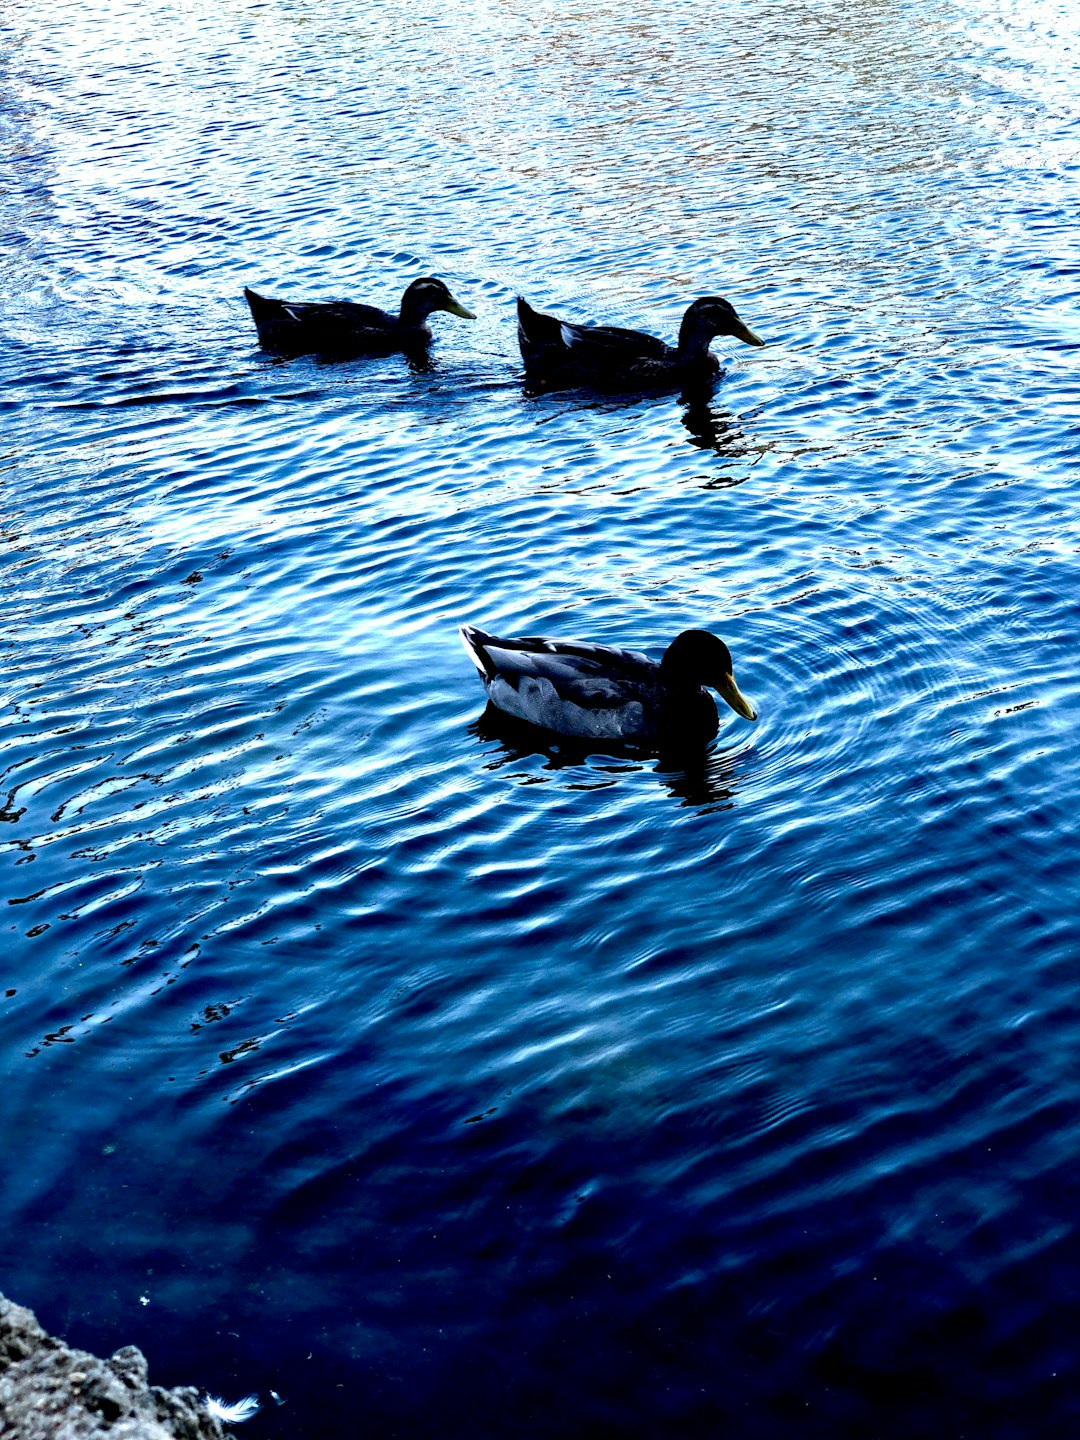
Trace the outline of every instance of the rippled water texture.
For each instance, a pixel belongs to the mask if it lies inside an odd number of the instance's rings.
[[[960,0],[846,4],[668,0],[477,4],[10,0],[2,23],[3,583],[0,827],[3,1289],[79,1345],[142,1345],[158,1380],[265,1398],[250,1436],[904,1436],[1066,1436],[1080,1415],[1077,631],[1080,57],[1075,6]],[[729,719],[699,765],[573,754],[492,729],[454,629],[465,618],[497,631],[575,636],[654,651],[689,624],[723,633],[760,722]],[[725,294],[768,346],[716,344],[727,369],[711,402],[524,392],[511,315],[516,292],[546,310],[673,334],[690,297]],[[390,303],[417,274],[439,274],[479,319],[436,316],[432,363],[277,361],[260,354],[240,291]]]

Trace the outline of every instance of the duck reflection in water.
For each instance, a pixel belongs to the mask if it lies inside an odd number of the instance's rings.
[[[748,439],[739,419],[729,412],[713,405],[711,391],[695,387],[683,391],[679,398],[683,408],[681,422],[688,434],[688,442],[697,449],[712,451],[722,458],[744,460],[749,456],[755,456],[763,452],[765,447]],[[748,477],[741,472],[738,479],[730,478],[719,479],[709,483],[717,489],[740,483]]]
[[[557,735],[504,713],[489,703],[481,715],[467,726],[470,734],[488,748],[484,768],[498,771],[512,766],[511,777],[522,785],[561,783],[569,790],[609,790],[628,777],[649,771],[682,807],[695,809],[705,813],[732,808],[736,800],[738,755],[732,753],[687,746],[648,757],[610,745],[602,756],[583,742]],[[528,764],[530,757],[544,757],[542,767]]]

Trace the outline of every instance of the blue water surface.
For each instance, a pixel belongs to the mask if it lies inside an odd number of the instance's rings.
[[[908,5],[669,0],[474,4],[275,0],[11,0],[0,19],[2,668],[0,831],[3,1290],[78,1346],[143,1348],[155,1381],[264,1398],[251,1438],[347,1436],[1058,1437],[1080,1421],[1080,1194],[1079,505],[1080,21],[1066,0],[916,0]],[[731,716],[698,762],[581,754],[493,726],[454,630],[465,619],[499,632],[580,637],[654,652],[692,624],[723,634],[759,723]],[[543,309],[672,335],[695,294],[725,294],[768,345],[715,344],[726,370],[712,398],[527,393],[513,331],[516,293]],[[477,320],[437,315],[429,369],[394,356],[332,364],[262,354],[240,292],[392,304],[423,273],[440,275]]]

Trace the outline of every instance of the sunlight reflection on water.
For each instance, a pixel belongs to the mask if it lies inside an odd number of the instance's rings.
[[[7,1149],[20,1155],[0,1215],[14,1242],[4,1287],[80,1345],[141,1344],[158,1382],[288,1394],[259,1415],[260,1435],[312,1435],[353,1426],[423,1435],[730,1433],[750,1414],[755,1436],[1065,1433],[1079,1399],[1055,1338],[1075,1329],[1075,750],[1078,522],[1073,498],[1076,44],[1072,7],[929,0],[903,15],[869,0],[846,6],[648,4],[416,7],[359,15],[343,2],[35,7],[17,0],[5,20],[23,59],[0,79],[2,226],[6,707],[0,718]],[[732,718],[697,763],[582,754],[493,722],[454,635],[460,621],[649,649],[691,624],[722,632],[762,716],[753,729]],[[674,334],[691,297],[726,293],[768,345],[716,344],[725,371],[712,398],[528,395],[513,334],[516,293],[558,314]],[[479,318],[436,317],[430,369],[394,356],[337,365],[259,353],[240,290],[391,304],[419,273],[440,274]]]

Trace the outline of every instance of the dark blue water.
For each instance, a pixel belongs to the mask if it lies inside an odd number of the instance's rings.
[[[1074,6],[974,0],[798,5],[766,0],[360,6],[344,0],[115,0],[102,7],[11,0],[1,20],[2,533],[0,762],[2,1289],[80,1346],[142,1346],[155,1380],[265,1398],[248,1436],[1028,1437],[1073,1434],[1080,1416],[1079,630],[1080,40]],[[506,633],[549,633],[659,651],[680,628],[703,624],[726,637],[759,723],[729,718],[699,765],[569,754],[492,730],[454,628],[463,619]],[[768,346],[716,345],[727,369],[712,401],[525,394],[512,324],[516,292],[546,310],[672,334],[693,295],[725,294]],[[331,365],[261,355],[240,291],[390,303],[421,273],[439,274],[479,319],[438,317],[429,371],[393,357]]]

